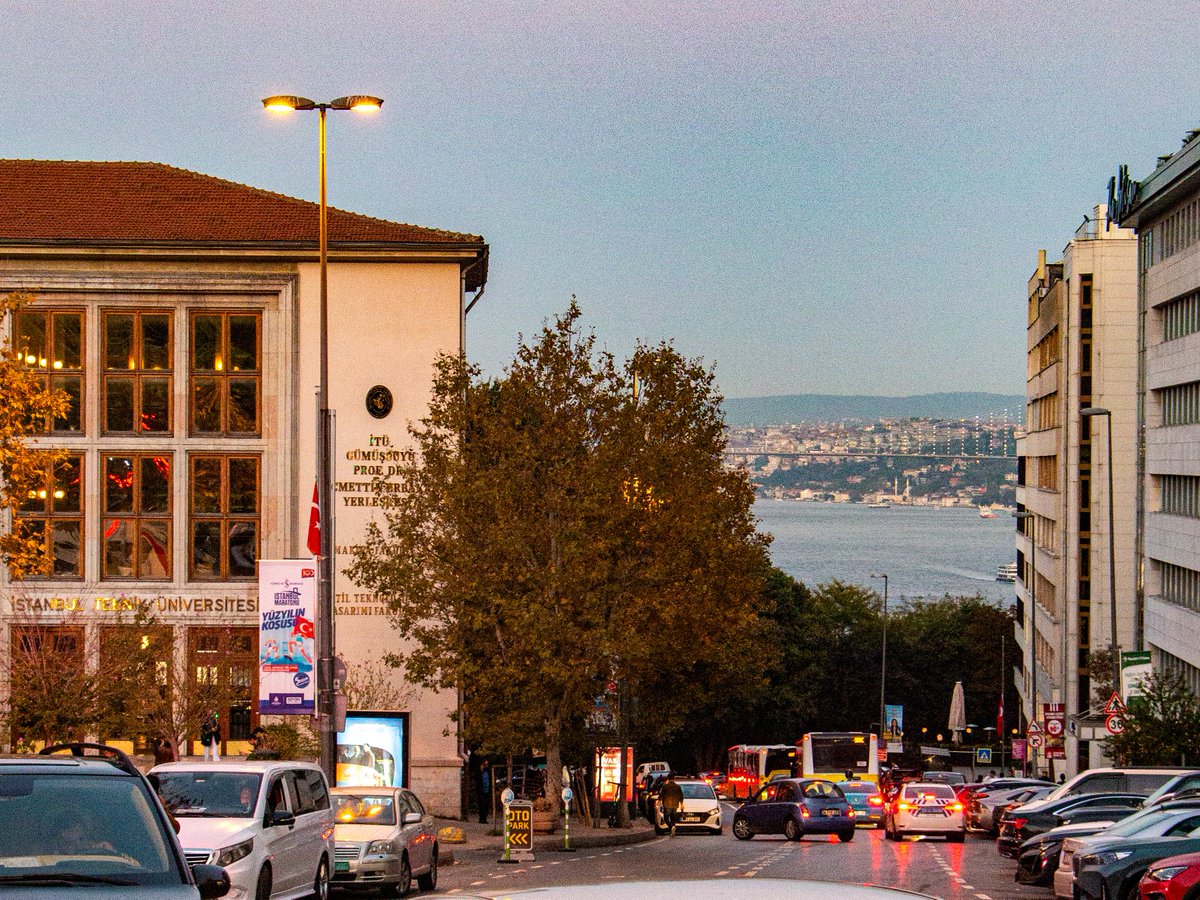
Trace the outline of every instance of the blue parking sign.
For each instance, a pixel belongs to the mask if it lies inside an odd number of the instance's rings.
[[[989,748],[976,748],[976,762],[984,764],[991,764],[992,760],[992,750]]]

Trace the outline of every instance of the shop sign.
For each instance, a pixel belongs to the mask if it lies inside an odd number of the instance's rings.
[[[280,714],[313,715],[315,711],[316,681],[314,667],[315,654],[316,566],[312,560],[260,560],[259,565],[259,607],[260,615],[259,650],[260,668],[258,705],[260,714]]]

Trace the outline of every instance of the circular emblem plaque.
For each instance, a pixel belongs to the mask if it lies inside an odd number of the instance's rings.
[[[393,396],[389,389],[382,385],[376,385],[369,389],[366,395],[366,408],[373,417],[380,419],[384,418],[391,412],[393,405]]]

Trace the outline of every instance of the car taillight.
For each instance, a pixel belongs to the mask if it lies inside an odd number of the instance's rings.
[[[884,802],[882,797],[877,795],[869,797],[867,801],[869,805],[876,806],[882,806]]]
[[[1009,820],[1009,822],[1015,829],[1019,830],[1023,828],[1029,821],[1027,817],[1017,817]]]
[[[907,811],[913,808],[911,804],[905,801],[899,801],[897,804],[897,809],[900,811]]]
[[[810,812],[807,807],[801,806],[801,814],[802,818],[810,818]]]
[[[856,812],[853,807],[847,807],[847,815],[850,817],[856,817]]]
[[[947,804],[947,808],[952,812],[963,812],[963,804],[958,802]]]

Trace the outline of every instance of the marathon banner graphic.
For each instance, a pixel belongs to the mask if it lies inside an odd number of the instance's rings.
[[[887,753],[903,753],[903,705],[886,704],[885,709],[885,719],[883,735]]]
[[[316,611],[316,566],[313,560],[260,560],[259,565],[259,603],[260,619],[259,652],[260,667],[258,704],[260,714],[315,714],[316,681],[314,672],[315,650],[314,622]]]

